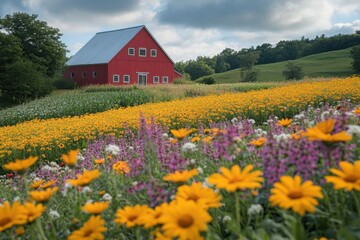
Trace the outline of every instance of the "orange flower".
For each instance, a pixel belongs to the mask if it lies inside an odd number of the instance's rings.
[[[285,118],[285,119],[278,120],[278,125],[282,126],[283,127],[287,127],[292,123],[292,119]]]
[[[344,161],[340,161],[339,165],[340,169],[331,168],[330,171],[337,176],[325,176],[326,181],[329,183],[335,184],[334,185],[335,190],[344,189],[348,191],[352,191],[353,189],[357,191],[360,191],[360,160],[354,162],[354,164]]]
[[[77,158],[79,151],[80,150],[72,150],[67,154],[63,154],[61,157],[61,158],[66,164],[67,165],[70,167],[74,167],[75,166],[77,162]]]
[[[163,177],[164,182],[165,181],[178,182],[185,182],[194,176],[198,175],[198,171],[197,169],[193,169],[189,171],[187,170],[185,170],[181,172],[177,171],[175,173],[171,173]]]
[[[266,138],[262,137],[258,139],[255,139],[249,142],[249,144],[253,145],[257,147],[260,147],[265,144],[266,140]]]
[[[86,212],[90,214],[98,215],[102,213],[104,211],[109,207],[110,202],[96,202],[92,203],[86,203],[82,208],[81,207],[82,211]]]
[[[55,188],[47,188],[46,190],[42,191],[33,191],[29,192],[30,198],[37,202],[46,202],[52,195],[58,191],[58,187],[53,187]]]
[[[114,163],[112,167],[113,170],[118,174],[126,174],[130,172],[130,168],[127,163],[126,161],[119,161],[115,163]]]
[[[55,181],[57,180],[53,179],[49,181],[40,185],[39,188],[45,189],[52,186],[57,182]]]
[[[342,131],[334,134],[332,134],[335,124],[335,120],[334,119],[331,119],[318,123],[315,127],[307,129],[307,132],[303,134],[310,140],[319,140],[325,142],[331,143],[336,142],[344,142],[348,141],[352,139],[352,136],[347,134],[346,131]]]
[[[34,181],[30,186],[31,188],[36,189],[45,182],[43,179],[39,179],[41,180]]]
[[[182,129],[174,130],[170,130],[170,131],[177,139],[181,140],[187,136],[195,130],[191,129],[181,128]]]
[[[354,113],[360,115],[360,106],[358,106],[358,108],[354,110]]]
[[[105,159],[101,158],[102,159],[96,159],[94,160],[95,164],[101,165],[105,163]]]
[[[38,157],[34,157],[30,156],[29,158],[22,160],[16,160],[15,162],[11,162],[3,165],[3,169],[4,168],[8,170],[16,172],[19,174],[24,174],[38,159]]]
[[[30,223],[34,221],[41,216],[44,211],[45,211],[46,207],[44,207],[41,203],[36,205],[33,203],[28,202],[24,204],[25,211],[26,209],[27,222]]]
[[[72,184],[74,186],[85,186],[90,184],[91,182],[92,181],[97,178],[101,175],[100,171],[97,169],[90,171],[89,170],[85,170],[82,175],[80,174],[77,175],[77,179],[69,179],[65,182]]]

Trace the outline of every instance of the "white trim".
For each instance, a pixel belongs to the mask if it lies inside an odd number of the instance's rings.
[[[86,72],[84,72],[86,71],[82,72],[82,78],[86,78]]]
[[[119,74],[113,74],[113,82],[119,82],[120,78]],[[117,80],[114,79],[117,78]]]
[[[162,83],[167,83],[165,84],[169,83],[169,77],[167,76],[163,76],[162,79]],[[166,78],[166,82],[165,80]]]
[[[95,71],[93,71],[92,77],[95,78],[97,78],[97,72]]]
[[[150,56],[153,57],[157,57],[157,49],[151,49],[150,52]],[[153,54],[154,51],[154,56]]]
[[[139,48],[139,49],[138,53],[139,57],[146,57],[147,53],[147,49],[145,48]],[[143,55],[140,54],[143,49],[145,52],[145,54]]]
[[[130,75],[123,75],[123,83],[130,83]],[[127,76],[128,80],[126,82],[125,79]]]
[[[159,84],[160,82],[160,77],[158,76],[153,76],[153,83],[155,84]],[[155,81],[155,78],[157,78],[157,81]]]
[[[131,56],[135,56],[135,48],[128,48],[128,55]],[[130,54],[130,50],[134,51],[132,52],[134,53]]]

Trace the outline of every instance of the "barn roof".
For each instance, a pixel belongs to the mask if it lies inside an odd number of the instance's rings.
[[[66,64],[67,66],[76,65],[101,64],[107,63],[145,26],[139,26],[111,31],[99,32],[76,53]]]

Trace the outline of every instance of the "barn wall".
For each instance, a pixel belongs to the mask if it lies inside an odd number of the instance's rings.
[[[108,75],[107,70],[107,64],[99,64],[97,65],[87,65],[71,66],[67,67],[64,74],[64,78],[71,79],[73,79],[80,86],[90,85],[95,84],[107,84]],[[71,75],[72,71],[75,75],[73,78]],[[92,72],[96,72],[96,76],[94,77]],[[85,77],[83,77],[83,73],[85,73]]]

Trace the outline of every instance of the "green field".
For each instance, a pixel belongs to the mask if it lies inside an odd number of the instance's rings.
[[[350,52],[351,48],[323,53],[307,56],[293,61],[297,64],[302,67],[305,73],[306,77],[343,77],[348,76],[353,74],[351,64],[352,60],[350,56]],[[285,69],[285,66],[288,61],[269,64],[257,65],[254,68],[259,70],[258,81],[262,82],[275,81],[285,81],[285,79],[281,72]],[[227,72],[209,75],[215,79],[216,83],[235,83],[240,81],[240,69],[235,69]]]

